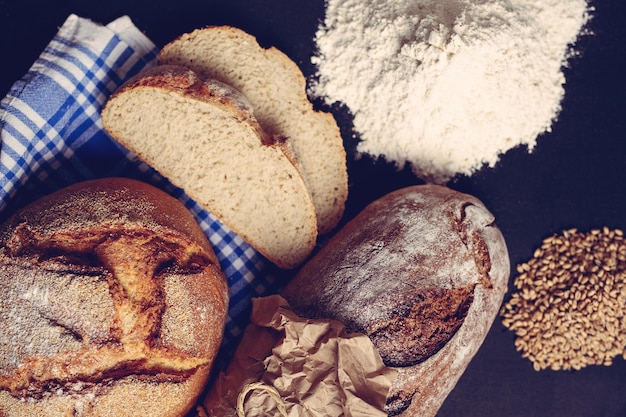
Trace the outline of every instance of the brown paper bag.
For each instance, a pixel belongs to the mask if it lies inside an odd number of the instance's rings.
[[[388,415],[383,411],[388,390],[396,375],[396,371],[386,367],[368,337],[358,333],[349,333],[340,322],[328,320],[311,320],[298,317],[281,296],[274,296],[254,299],[251,322],[245,331],[241,342],[228,368],[220,375],[202,403],[200,411],[211,417],[226,416],[266,417],[271,416],[291,417],[314,416],[338,416],[355,417]]]

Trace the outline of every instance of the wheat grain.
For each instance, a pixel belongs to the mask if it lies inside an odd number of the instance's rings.
[[[530,260],[517,266],[518,276],[514,279],[515,291],[501,309],[501,314],[503,325],[516,334],[515,347],[526,358],[532,362],[535,370],[549,369],[556,370],[578,370],[589,365],[611,365],[614,357],[621,355],[626,359],[626,242],[622,231],[603,227],[583,234],[576,229],[569,229],[546,238]]]

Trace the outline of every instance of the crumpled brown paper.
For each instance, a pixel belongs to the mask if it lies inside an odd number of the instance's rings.
[[[380,356],[367,336],[357,333],[349,333],[340,322],[328,320],[311,320],[298,317],[282,297],[276,295],[254,299],[250,325],[246,328],[241,342],[228,368],[221,373],[203,402],[200,412],[212,417],[223,416],[279,416],[283,417],[322,416],[344,416],[349,417],[372,416],[387,416],[383,409],[388,391],[396,375],[396,371],[385,366]]]

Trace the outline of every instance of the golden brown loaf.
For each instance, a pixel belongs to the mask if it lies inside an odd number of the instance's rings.
[[[228,302],[226,282],[210,244],[190,213],[178,200],[147,184],[129,179],[106,179],[78,183],[38,200],[17,212],[0,227],[0,350],[0,416],[182,416],[193,406],[204,386],[222,338]]]
[[[347,325],[350,329],[368,334],[386,364],[399,371],[388,396],[386,410],[391,415],[418,416],[423,417],[434,416],[480,346],[493,322],[506,292],[510,268],[506,245],[492,215],[478,199],[442,186],[425,185],[404,188],[391,193],[372,203],[338,232],[299,272],[283,293],[293,309],[303,317],[336,319]]]
[[[110,98],[102,112],[103,126],[112,137],[179,187],[279,267],[292,268],[302,263],[313,250],[317,236],[317,226],[315,209],[296,162],[290,156],[289,143],[264,132],[259,125],[245,97],[232,88],[218,81],[200,78],[194,71],[179,66],[163,65],[145,71],[128,81]]]

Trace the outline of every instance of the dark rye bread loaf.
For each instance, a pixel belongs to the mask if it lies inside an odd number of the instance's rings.
[[[386,408],[389,415],[434,416],[480,346],[496,316],[507,288],[510,271],[509,257],[504,239],[494,222],[494,217],[478,199],[442,186],[422,185],[397,190],[372,203],[338,232],[298,273],[283,293],[293,309],[303,317],[337,319],[353,330],[368,334],[386,364],[397,369],[399,373],[389,393]]]
[[[37,201],[17,212],[0,227],[0,402],[0,416],[182,416],[191,409],[204,387],[222,338],[228,301],[227,287],[216,257],[207,239],[189,211],[177,200],[150,185],[127,179],[107,179],[83,182],[63,189]]]

